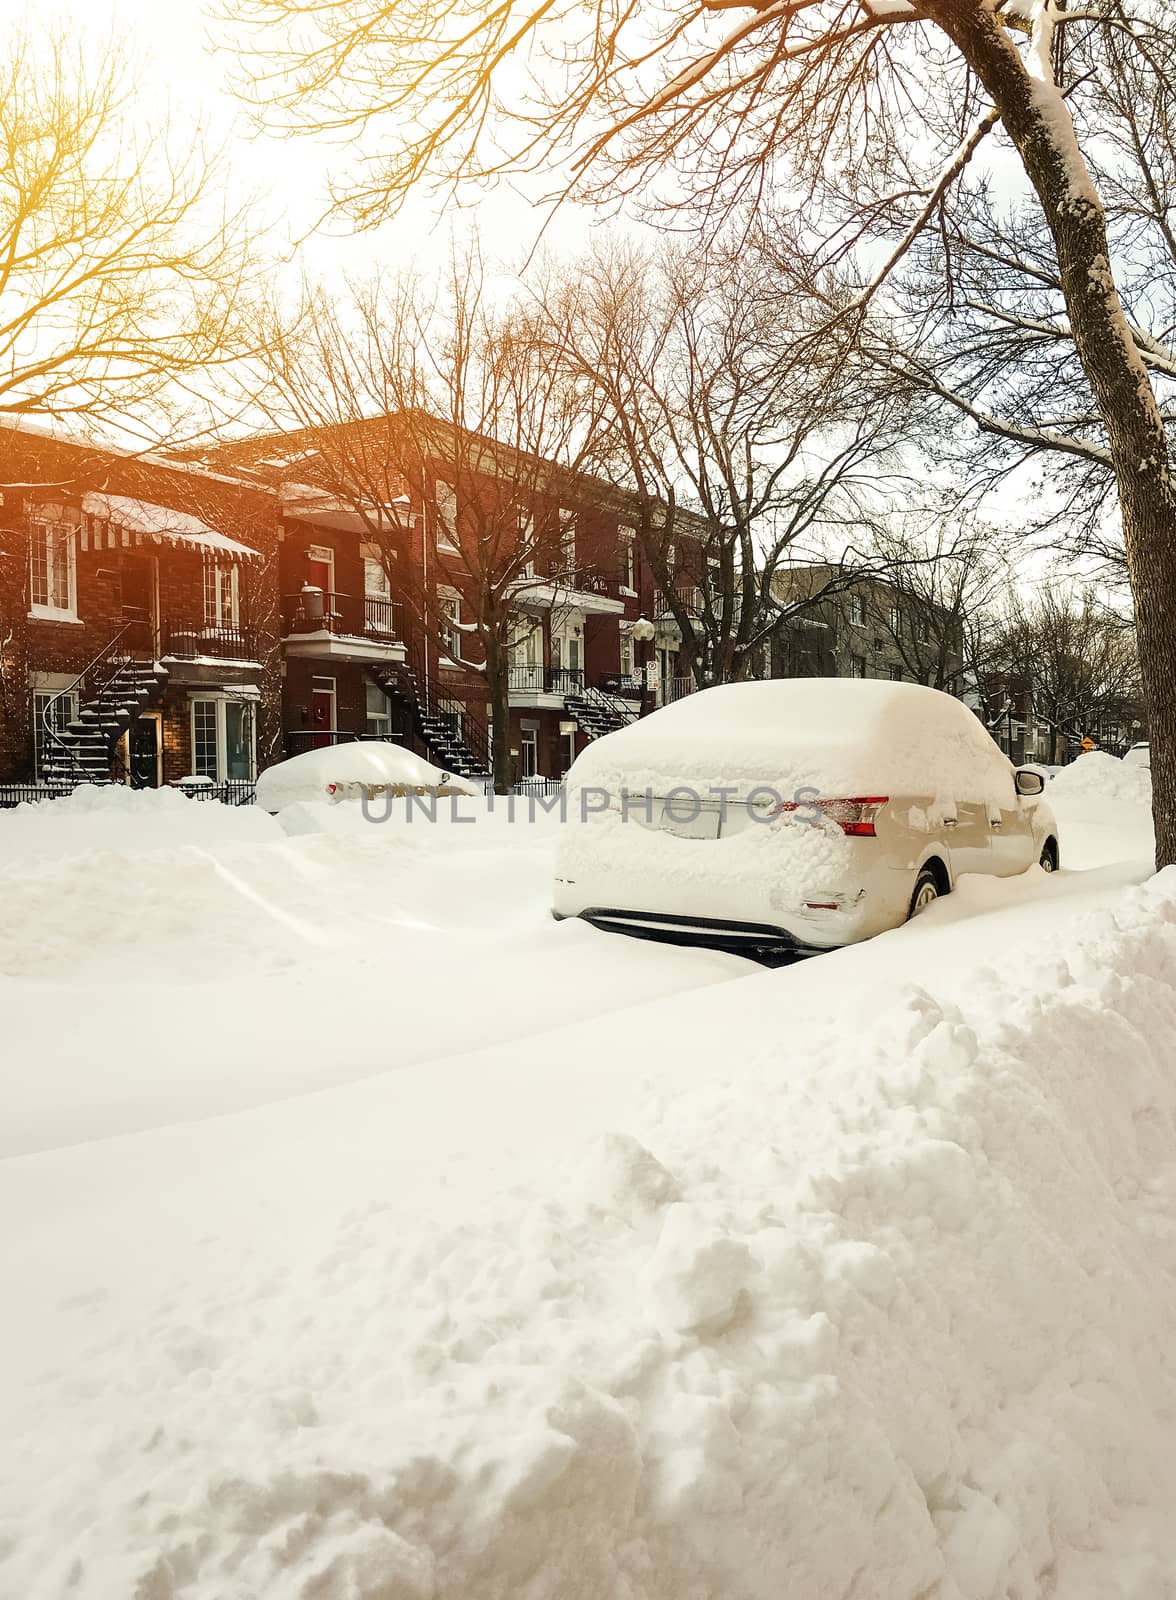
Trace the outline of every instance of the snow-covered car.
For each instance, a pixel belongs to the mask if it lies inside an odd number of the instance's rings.
[[[1150,771],[1150,742],[1135,742],[1124,754],[1122,760],[1127,765],[1140,767]]]
[[[374,740],[324,746],[287,759],[261,772],[256,783],[256,804],[274,814],[296,804],[332,803],[362,796],[445,795],[481,792],[464,780],[446,772],[403,747],[388,742]]]
[[[1058,832],[1040,771],[1015,769],[962,702],[933,689],[890,681],[795,679],[726,685],[697,693],[588,745],[567,776],[567,824],[561,831],[552,909],[556,918],[581,917],[602,928],[643,936],[747,950],[812,951],[849,945],[896,926],[950,890],[962,873],[1014,876],[1037,864],[1052,872],[1060,863]]]

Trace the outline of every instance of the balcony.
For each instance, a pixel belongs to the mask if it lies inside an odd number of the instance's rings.
[[[583,692],[586,677],[582,670],[538,665],[517,665],[508,668],[508,690],[511,705],[523,708],[560,709],[566,696]]]
[[[588,568],[568,568],[548,574],[522,577],[513,586],[516,603],[522,606],[549,609],[559,606],[574,607],[587,614],[622,615],[626,606],[620,580],[616,575]]]
[[[195,627],[188,624],[165,621],[161,628],[160,655],[183,661],[197,661],[206,660],[247,662],[254,665],[259,661],[257,630],[249,625],[230,627]]]
[[[402,635],[402,606],[380,596],[353,596],[307,586],[297,594],[283,597],[283,642],[288,654],[323,660],[380,661],[404,661],[405,651]]]

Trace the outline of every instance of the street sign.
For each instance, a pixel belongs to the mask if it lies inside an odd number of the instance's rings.
[[[1095,743],[1088,735],[1081,740],[1081,749],[1085,752],[1093,751],[1096,747]]]
[[[660,685],[660,667],[656,661],[652,661],[646,665],[646,687],[651,692],[656,691]]]

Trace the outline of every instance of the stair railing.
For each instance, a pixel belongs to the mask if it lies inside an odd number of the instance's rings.
[[[387,679],[396,684],[401,694],[410,701],[418,725],[423,717],[456,721],[455,714],[443,709],[443,700],[461,701],[464,709],[460,729],[454,731],[458,742],[465,747],[475,762],[488,772],[493,772],[486,726],[470,714],[468,693],[464,695],[446,686],[440,686],[427,671],[424,653],[418,649],[413,652],[412,664],[390,669]]]
[[[624,725],[637,720],[639,712],[619,697],[610,695],[594,686],[587,686],[578,692],[576,696],[596,708],[620,719]]]
[[[129,619],[67,687],[61,690],[46,701],[41,714],[43,736],[40,762],[43,766],[48,739],[66,756],[79,777],[86,774],[75,748],[61,739],[56,723],[56,709],[62,700],[76,694],[78,698],[79,714],[84,700],[96,698],[121,666],[131,659],[130,654],[115,655],[118,644],[130,630],[139,625],[139,619]],[[91,680],[91,674],[97,674],[102,666],[109,666],[109,671]]]

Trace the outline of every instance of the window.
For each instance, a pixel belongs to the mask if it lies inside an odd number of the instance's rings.
[[[893,635],[897,637],[901,634],[902,628],[902,616],[901,609],[895,605],[889,608],[889,626]]]
[[[867,665],[865,656],[854,655],[850,657],[850,665],[849,677],[863,679],[867,676],[866,669]]]
[[[76,620],[76,564],[75,529],[66,523],[34,518],[30,524],[30,588],[31,616],[38,617]]]
[[[439,596],[440,624],[439,629],[443,654],[451,661],[458,662],[462,659],[461,602],[460,596],[455,593],[443,591]]]
[[[380,738],[389,738],[391,730],[391,722],[389,701],[379,685],[369,681],[365,686],[366,706],[366,731],[368,735]]]
[[[566,574],[574,574],[576,563],[576,519],[573,512],[561,508],[559,512],[559,572]]]
[[[436,509],[436,540],[439,547],[454,550],[458,549],[457,540],[458,512],[456,489],[442,480],[436,480],[434,486]]]
[[[620,640],[620,670],[623,677],[632,677],[634,672],[634,643],[630,633],[622,633]]]
[[[204,588],[204,627],[209,630],[236,630],[239,622],[239,569],[235,566],[221,566],[206,562],[203,570]]]
[[[364,592],[367,597],[387,599],[390,595],[390,582],[384,563],[378,554],[365,553],[363,557],[364,573]]]
[[[79,707],[77,693],[60,693],[56,691],[39,691],[33,693],[33,729],[35,774],[39,779],[42,775],[44,758],[53,751],[54,741],[45,729],[45,718],[48,711],[50,726],[59,732],[77,718]]]
[[[889,676],[892,681],[899,682],[903,681],[904,676],[902,667],[897,665],[892,665],[889,672]]]
[[[622,585],[635,591],[635,534],[633,529],[623,525],[618,531],[619,574]]]
[[[191,702],[192,770],[195,775],[207,777],[216,782],[251,781],[255,775],[255,728],[253,702],[220,698],[194,698]]]
[[[849,597],[849,620],[852,625],[861,626],[866,626],[866,603],[864,595],[855,593]]]
[[[521,733],[520,758],[521,778],[530,778],[538,775],[538,734],[536,729],[523,729]]]

